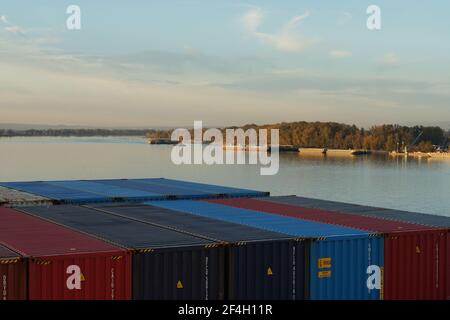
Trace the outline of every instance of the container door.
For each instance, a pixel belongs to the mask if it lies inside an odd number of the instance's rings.
[[[331,239],[320,241],[315,241],[311,244],[310,275],[310,295],[312,300],[377,300],[383,298],[383,269],[384,265],[383,252],[383,239],[376,237],[368,237],[366,238],[356,238],[344,240]]]
[[[216,247],[198,247],[196,248],[183,248],[158,250],[147,253],[138,253],[134,255],[133,262],[133,299],[138,300],[224,300],[224,283],[225,249]]]
[[[305,298],[305,243],[288,240],[287,241],[255,242],[232,246],[228,248],[227,261],[227,299],[244,300],[292,300]]]
[[[25,300],[27,297],[27,276],[26,263],[24,260],[15,258],[13,259],[0,259],[0,300]]]
[[[446,275],[448,268],[446,264],[448,254],[447,250],[447,232],[437,230],[430,232],[420,232],[400,234],[392,234],[387,237],[385,250],[386,254],[385,261],[385,299],[394,300],[403,300],[446,299],[447,284]]]

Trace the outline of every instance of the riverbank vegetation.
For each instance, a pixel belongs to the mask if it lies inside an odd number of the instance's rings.
[[[332,122],[287,122],[263,125],[249,124],[242,127],[242,129],[280,129],[280,145],[292,145],[300,147],[307,147],[337,149],[360,149],[390,151],[402,151],[406,146],[410,151],[433,152],[439,147],[447,147],[449,140],[449,133],[441,128],[434,126],[425,127],[421,126],[379,125],[366,129],[351,125]],[[12,137],[16,136],[29,137],[60,137],[77,136],[81,137],[98,136],[146,136],[150,138],[170,138],[171,130],[119,129],[72,129],[14,130],[0,129],[0,137]]]
[[[300,147],[339,149],[360,149],[386,151],[402,151],[406,147],[411,151],[429,152],[434,151],[439,147],[445,147],[448,143],[449,137],[449,133],[439,127],[433,127],[415,126],[411,127],[396,125],[384,125],[374,126],[368,129],[359,128],[354,125],[350,125],[332,122],[291,122],[289,123],[283,123],[263,125],[250,124],[240,127],[245,130],[252,129],[258,130],[261,129],[279,129],[280,135],[280,145],[292,145]],[[170,131],[156,131],[147,135],[150,138],[170,138]],[[236,130],[239,127],[229,127]],[[225,131],[226,127],[221,130]]]

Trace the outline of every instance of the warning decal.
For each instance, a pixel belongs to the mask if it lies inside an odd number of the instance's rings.
[[[331,257],[326,257],[328,258],[322,258],[318,259],[318,268],[320,269],[327,268],[331,268],[332,261]]]

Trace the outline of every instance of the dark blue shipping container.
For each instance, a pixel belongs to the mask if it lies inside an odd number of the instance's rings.
[[[318,223],[264,213],[259,211],[246,210],[200,201],[159,201],[157,202],[147,202],[146,204],[183,212],[195,215],[249,226],[297,237],[307,238],[309,245],[306,252],[309,252],[310,262],[309,266],[310,276],[308,280],[310,288],[309,295],[311,299],[380,299],[383,294],[381,285],[371,285],[372,270],[378,270],[382,273],[384,265],[384,239],[377,234],[372,234],[355,229],[339,227],[333,225]]]
[[[232,300],[241,299],[267,299],[272,300],[279,299],[286,300],[307,298],[308,287],[306,281],[306,272],[307,256],[305,251],[306,245],[304,241],[299,241],[287,235],[255,228],[243,225],[193,215],[186,213],[148,205],[136,204],[97,204],[89,206],[96,209],[109,214],[155,225],[227,244],[225,262],[227,272],[225,281],[226,287],[226,298]]]
[[[224,265],[225,249],[219,246],[217,242],[116,216],[79,206],[60,205],[45,207],[25,207],[18,210],[25,213],[90,235],[130,250],[133,252],[133,298],[138,300],[147,299],[205,300],[210,299],[214,300],[223,299],[225,294],[224,281]]]

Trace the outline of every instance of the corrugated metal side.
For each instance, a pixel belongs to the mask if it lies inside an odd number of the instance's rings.
[[[195,191],[205,192],[211,195],[220,196],[237,196],[235,197],[244,196],[258,196],[262,197],[268,195],[268,193],[259,191],[245,189],[213,185],[208,184],[176,180],[160,178],[155,179],[136,179],[135,181],[173,187],[187,189]]]
[[[310,298],[315,299],[378,299],[382,296],[380,289],[369,290],[367,286],[368,275],[366,269],[374,264],[380,271],[383,267],[383,238],[373,237],[368,233],[356,230],[291,218],[282,217],[270,214],[209,203],[204,201],[163,201],[154,203],[154,205],[176,210],[179,210],[193,214],[233,222],[301,237],[309,237],[322,239],[325,241],[313,241],[310,254],[311,258],[311,291]],[[331,268],[320,268],[317,264],[319,259],[331,258]]]
[[[298,206],[288,205],[273,202],[250,199],[235,199],[233,200],[214,200],[210,202],[225,204],[247,209],[255,209],[278,214],[297,217],[325,223],[332,223],[360,229],[378,232],[389,232],[388,239],[385,243],[389,244],[397,238],[398,246],[387,246],[385,259],[386,267],[385,271],[387,299],[445,299],[446,275],[445,261],[448,253],[445,249],[445,242],[436,245],[440,247],[441,272],[437,275],[436,268],[431,267],[420,267],[432,263],[440,258],[423,255],[410,256],[405,254],[405,247],[412,246],[409,251],[413,252],[412,242],[417,242],[417,247],[421,246],[420,242],[425,241],[433,234],[446,237],[447,231],[421,225],[362,216],[323,211],[319,209],[311,209]],[[420,290],[420,295],[412,289],[405,290],[410,287],[410,282],[415,282]],[[405,271],[398,269],[402,266],[410,266],[406,277],[398,276]],[[439,285],[440,290],[434,291],[435,279]],[[409,231],[414,231],[414,240],[411,240],[412,235]],[[393,282],[394,277],[398,282]]]
[[[85,192],[77,190],[54,186],[44,182],[10,182],[8,183],[0,183],[0,185],[5,187],[10,188],[29,193],[65,203],[82,203],[101,202],[105,202],[109,199],[107,197],[88,192]]]
[[[224,272],[225,260],[225,253],[223,248],[187,247],[186,248],[159,250],[149,253],[139,253],[134,255],[133,262],[133,299],[138,300],[223,300],[225,292],[224,286],[225,276]]]
[[[323,237],[328,236],[363,237],[367,237],[368,233],[363,231],[331,225],[307,221],[299,219],[279,216],[258,211],[247,210],[201,201],[180,200],[178,201],[157,201],[148,203],[154,206],[180,211],[200,216],[246,225],[248,226],[285,234],[296,237]]]
[[[449,250],[447,232],[438,230],[426,232],[414,233],[391,234],[386,237],[385,242],[385,299],[392,300],[404,300],[408,299],[419,300],[430,299],[434,300],[439,299],[446,299],[448,295],[448,287],[447,287],[449,272],[447,263]]]
[[[130,300],[132,296],[132,263],[131,254],[124,251],[117,251],[116,253],[90,254],[38,257],[30,258],[29,265],[29,300]]]
[[[445,251],[446,253],[446,299],[449,300],[450,300],[450,253],[449,255],[450,249],[450,233],[447,233],[447,246]]]
[[[372,217],[389,220],[400,221],[419,224],[429,226],[441,228],[450,228],[450,217],[406,211],[367,206],[324,200],[292,196],[281,196],[279,197],[261,198],[261,200],[279,203],[288,204],[333,211],[349,214]]]
[[[0,300],[25,300],[27,297],[27,270],[26,261],[18,254],[0,245]]]
[[[374,300],[383,299],[383,287],[370,289],[367,285],[369,276],[367,272],[369,266],[375,266],[381,278],[384,265],[384,249],[383,238],[379,237],[371,237],[373,238],[342,240],[334,239],[319,241],[314,241],[311,245],[311,256],[310,264],[311,268],[310,293],[311,300]]]
[[[420,230],[430,230],[431,227],[410,223],[386,220],[372,217],[361,216],[345,214],[338,212],[332,212],[319,209],[314,209],[291,205],[247,198],[240,199],[230,199],[210,200],[207,202],[215,203],[251,210],[256,210],[274,214],[324,223],[370,231],[377,232],[415,231]]]
[[[227,248],[228,253],[227,256],[227,299],[232,300],[301,300],[309,298],[309,270],[307,270],[308,252],[309,241],[272,241],[270,242],[254,242],[241,245],[234,245]]]

